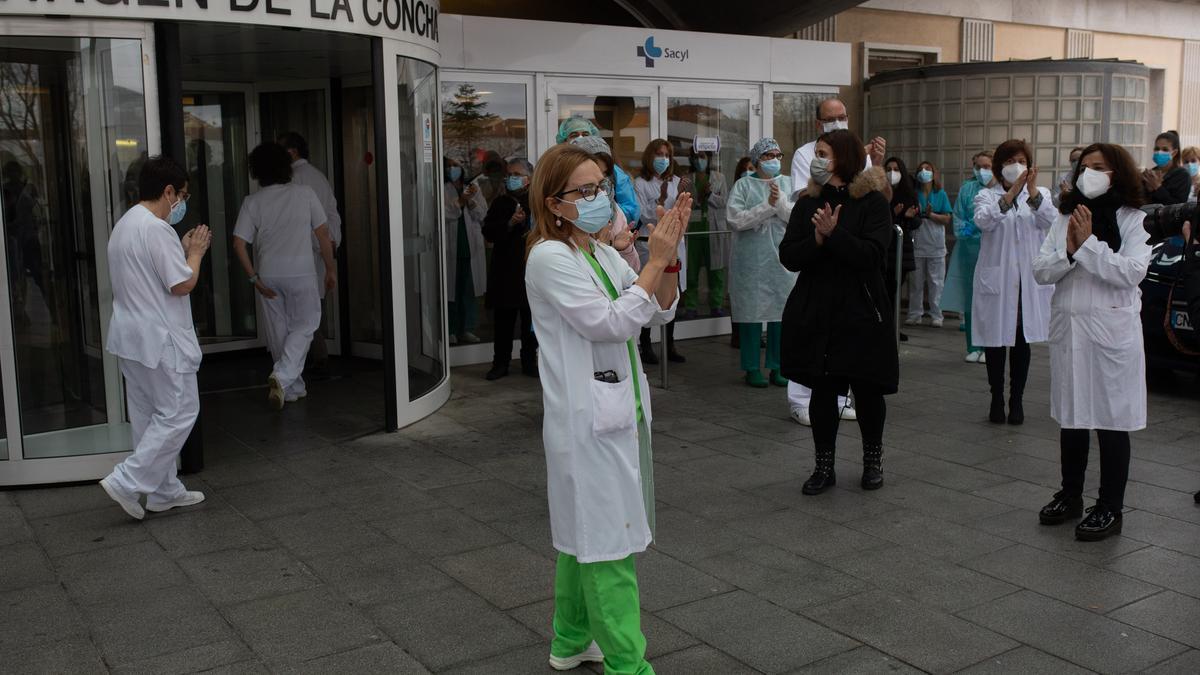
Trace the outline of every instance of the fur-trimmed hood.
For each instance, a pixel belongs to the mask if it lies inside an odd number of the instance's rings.
[[[873,166],[857,174],[849,186],[849,193],[852,199],[860,199],[874,191],[883,193],[888,184],[886,175],[882,167]],[[810,178],[806,193],[809,197],[818,198],[823,188]]]

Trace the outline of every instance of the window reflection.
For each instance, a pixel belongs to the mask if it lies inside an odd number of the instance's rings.
[[[619,164],[633,176],[641,169],[641,153],[651,139],[650,128],[650,98],[642,96],[600,96],[559,94],[558,99],[558,119],[555,128],[563,121],[573,116],[590,120],[600,130],[601,135],[612,148]]]

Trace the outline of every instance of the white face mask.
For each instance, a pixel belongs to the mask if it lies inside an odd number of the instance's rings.
[[[901,179],[901,173],[898,171],[888,171],[888,177],[890,185],[894,186],[898,185]]]
[[[844,120],[833,120],[835,121],[823,122],[822,125],[822,129],[825,134],[836,130],[843,130],[848,129],[848,121]]]
[[[1106,193],[1111,188],[1111,178],[1108,172],[1104,172],[1085,167],[1083,171],[1076,180],[1076,185],[1081,193],[1088,199],[1094,199]]]
[[[1003,166],[1002,175],[1005,181],[1010,185],[1016,182],[1027,169],[1026,165],[1022,163],[1014,163]]]

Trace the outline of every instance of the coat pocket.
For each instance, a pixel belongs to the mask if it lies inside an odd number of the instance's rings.
[[[636,411],[634,394],[629,378],[616,383],[608,383],[593,379],[591,381],[593,408],[593,430],[596,435],[604,435],[632,428],[636,422]]]
[[[977,273],[976,288],[980,293],[994,295],[1000,293],[1001,285],[1002,271],[1002,267],[977,267]]]

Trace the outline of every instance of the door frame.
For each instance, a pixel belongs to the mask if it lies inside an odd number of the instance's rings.
[[[538,157],[556,144],[555,139],[559,125],[559,112],[558,95],[616,95],[650,97],[650,107],[649,134],[652,139],[662,137],[663,123],[661,112],[661,82],[648,80],[626,80],[597,77],[547,76],[537,78],[538,96],[544,101],[542,123],[543,132],[537,135],[539,142]]]

